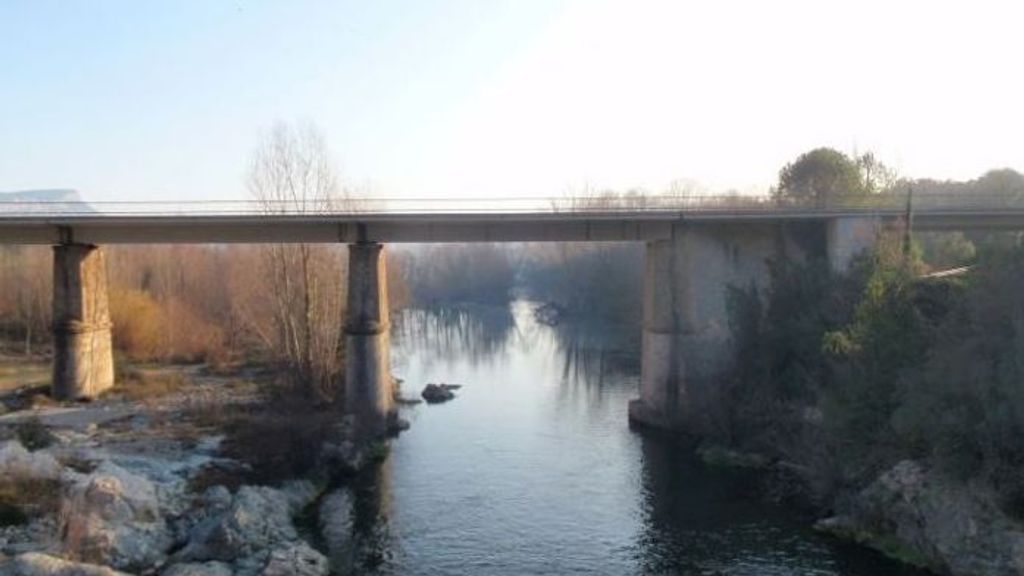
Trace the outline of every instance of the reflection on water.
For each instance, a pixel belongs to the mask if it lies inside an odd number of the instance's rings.
[[[417,309],[404,311],[396,316],[392,333],[392,338],[399,349],[420,350],[432,355],[442,355],[452,358],[457,356],[479,364],[502,351],[516,325],[509,309],[490,306],[464,305],[425,310]]]
[[[356,573],[393,575],[560,574],[822,574],[881,575],[912,574],[864,550],[839,546],[807,530],[804,523],[752,497],[748,479],[700,467],[670,440],[629,431],[625,407],[638,391],[636,366],[618,358],[638,336],[592,327],[547,327],[533,321],[528,304],[519,301],[509,310],[410,311],[402,314],[394,332],[395,373],[405,378],[406,395],[416,394],[426,382],[456,382],[464,385],[455,400],[441,405],[419,405],[404,411],[413,427],[392,443],[391,453],[377,470],[357,481],[354,522]]]

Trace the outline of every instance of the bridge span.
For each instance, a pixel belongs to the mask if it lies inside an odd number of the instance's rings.
[[[346,243],[349,252],[346,340],[346,408],[369,434],[383,434],[394,415],[392,380],[389,370],[389,324],[384,244],[399,242],[635,241],[645,243],[643,322],[640,397],[630,405],[631,421],[661,427],[684,426],[698,417],[719,375],[732,358],[725,293],[728,287],[763,284],[769,278],[768,261],[783,252],[801,258],[824,257],[835,270],[844,270],[858,253],[873,245],[883,228],[907,220],[907,198],[893,195],[815,205],[774,200],[765,197],[627,198],[616,201],[565,199],[493,199],[467,205],[464,200],[422,201],[344,200],[341,204],[310,207],[289,204],[219,203],[61,203],[0,201],[0,244],[41,244],[54,246],[53,336],[54,340],[53,392],[58,399],[92,398],[114,384],[114,374],[106,273],[103,245],[162,243]],[[914,199],[911,213],[914,229],[1024,229],[1024,195],[993,199],[935,196]]]

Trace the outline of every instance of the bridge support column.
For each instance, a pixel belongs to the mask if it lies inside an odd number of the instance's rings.
[[[106,263],[103,250],[97,246],[77,244],[62,244],[54,247],[53,306],[54,361],[52,379],[52,396],[61,400],[90,399],[114,385],[114,372],[108,299]]]
[[[882,226],[881,220],[874,216],[851,216],[835,218],[827,222],[827,255],[832,269],[837,272],[846,272],[855,258],[864,251],[873,248],[876,242]]]
[[[349,251],[346,337],[345,398],[345,412],[354,416],[358,435],[363,439],[378,437],[385,433],[395,415],[392,381],[389,364],[389,319],[384,245],[368,242],[349,244]]]
[[[643,284],[643,321],[640,398],[629,403],[629,420],[638,424],[660,428],[669,428],[678,425],[684,417],[685,388],[683,382],[683,360],[681,349],[682,340],[679,302],[687,295],[680,293],[676,247],[674,239],[647,242],[645,253],[645,268]]]

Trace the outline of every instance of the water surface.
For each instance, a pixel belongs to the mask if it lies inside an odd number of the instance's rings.
[[[637,396],[636,335],[608,326],[547,327],[533,321],[528,302],[515,302],[511,308],[437,312],[407,311],[397,319],[393,333],[393,362],[407,395],[416,395],[427,382],[463,384],[456,399],[443,405],[420,405],[402,411],[413,426],[393,443],[389,458],[357,486],[357,572],[382,575],[595,574],[863,575],[880,576],[912,573],[864,549],[837,544],[808,530],[805,520],[757,499],[750,479],[701,467],[670,439],[629,430],[626,403]]]

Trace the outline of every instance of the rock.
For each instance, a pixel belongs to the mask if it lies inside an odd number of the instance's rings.
[[[345,557],[351,545],[353,534],[354,522],[353,517],[354,500],[350,490],[342,487],[330,493],[321,500],[318,515],[320,532],[328,552],[333,559]]]
[[[818,523],[818,528],[871,546],[892,557],[940,572],[960,576],[983,574],[993,576],[1017,576],[1024,573],[1024,529],[1002,513],[993,494],[984,487],[965,485],[950,481],[912,461],[902,461],[857,494],[847,513]]]
[[[93,472],[71,487],[62,504],[61,513],[64,552],[70,557],[78,560],[109,565],[119,569],[134,570],[153,566],[162,561],[173,542],[170,530],[161,515],[155,487],[149,480],[133,474],[109,462],[104,462]]]
[[[441,385],[430,383],[429,382],[420,394],[427,403],[441,403],[453,399],[455,396],[450,390]]]
[[[172,565],[161,573],[161,576],[233,576],[233,571],[230,565],[225,563],[213,561],[202,563],[184,563]]]
[[[267,487],[242,486],[238,491],[227,509],[200,522],[192,529],[186,546],[177,555],[178,559],[188,561],[206,561],[210,560],[231,561],[258,553],[299,539],[291,520],[292,506],[286,493]]]
[[[260,576],[326,576],[329,572],[328,559],[304,542],[299,541],[272,551],[265,567]]]
[[[396,416],[389,419],[387,428],[389,433],[396,435],[411,428],[411,423],[407,420]]]
[[[131,576],[127,573],[117,571],[107,567],[90,564],[78,563],[39,553],[32,552],[19,555],[11,560],[9,566],[0,567],[0,574],[7,576]]]
[[[291,480],[284,483],[280,490],[285,496],[291,509],[293,515],[298,513],[317,498],[319,492],[314,484],[307,480]]]
[[[39,479],[59,479],[62,468],[53,456],[45,452],[29,452],[17,439],[0,443],[0,477],[10,478],[17,477]]]
[[[211,510],[218,511],[226,509],[232,503],[232,496],[229,490],[224,485],[214,485],[206,489],[203,494],[202,499],[204,506],[207,510]]]

